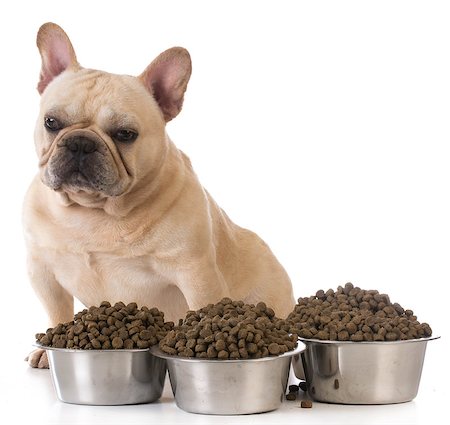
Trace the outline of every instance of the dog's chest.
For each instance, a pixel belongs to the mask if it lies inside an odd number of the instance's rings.
[[[86,305],[97,305],[105,300],[112,302],[122,301],[126,303],[136,302],[140,305],[156,306],[166,312],[167,317],[181,317],[178,312],[186,309],[184,298],[168,276],[161,273],[150,255],[135,257],[123,257],[111,253],[87,252],[81,253],[52,253],[55,277],[66,290]]]
[[[153,262],[150,256],[127,257],[112,253],[103,253],[86,251],[77,253],[67,251],[63,253],[54,252],[53,255],[59,257],[57,261],[53,261],[55,277],[62,285],[68,289],[74,289],[80,292],[89,292],[92,288],[97,292],[100,290],[106,293],[114,293],[121,292],[121,288],[127,287],[130,290],[134,288],[139,289],[150,286],[157,288],[163,281],[167,282],[167,279],[163,279],[152,264]]]

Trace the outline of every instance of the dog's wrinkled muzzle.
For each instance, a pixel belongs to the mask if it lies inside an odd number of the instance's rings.
[[[107,146],[105,141],[94,131],[87,129],[75,129],[62,135],[60,139],[56,141],[56,145],[47,165],[44,176],[44,183],[53,189],[57,190],[63,187],[68,190],[77,190],[84,189],[97,192],[101,192],[111,196],[115,194],[115,186],[119,179],[119,173],[113,157]]]

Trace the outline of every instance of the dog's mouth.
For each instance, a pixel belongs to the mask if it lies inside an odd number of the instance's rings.
[[[43,175],[43,182],[49,187],[55,190],[62,190],[72,192],[78,192],[82,190],[95,193],[102,193],[108,196],[118,196],[123,190],[120,183],[120,174],[114,159],[105,142],[95,133],[91,131],[76,131],[65,135],[63,139],[57,141],[54,151],[49,159]]]
[[[82,170],[76,170],[70,175],[68,175],[66,179],[62,182],[61,186],[65,186],[66,188],[70,188],[76,191],[79,189],[83,190],[84,189],[102,192],[105,190],[104,185],[101,181],[99,181],[97,176],[88,177],[84,174]]]

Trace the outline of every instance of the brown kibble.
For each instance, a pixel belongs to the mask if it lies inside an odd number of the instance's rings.
[[[365,332],[363,335],[363,340],[366,341],[373,341],[373,334],[368,332]]]
[[[129,335],[129,334],[125,328],[121,328],[118,332],[118,336],[123,340],[124,340],[128,339]]]
[[[175,345],[177,341],[174,335],[167,334],[165,338],[165,344],[171,347],[175,347]],[[130,335],[132,335],[131,332]]]
[[[226,344],[224,340],[218,340],[220,341],[216,341],[216,350],[221,351],[225,350],[226,346]]]
[[[269,353],[272,355],[278,355],[280,352],[280,348],[278,344],[276,343],[271,343],[268,347]]]
[[[286,395],[286,399],[290,401],[295,401],[297,397],[297,394],[295,392],[291,392]]]
[[[170,347],[166,345],[162,345],[161,347],[160,345],[161,350],[166,353],[172,355],[177,355],[178,353],[178,351],[174,348]]]
[[[44,335],[39,341],[42,345],[47,346],[49,346],[51,343],[51,341],[45,333]]]
[[[110,336],[112,333],[112,332],[109,327],[104,327],[101,332],[102,335],[106,336]]]
[[[125,316],[120,312],[117,311],[113,313],[112,314],[109,318],[108,316],[107,322],[109,325],[113,325],[116,321],[116,320],[120,320],[121,321]]]
[[[346,328],[349,334],[354,334],[358,329],[356,325],[353,321],[346,323]]]
[[[340,331],[337,336],[339,341],[345,341],[349,339],[349,335],[348,331],[344,330],[342,331]]]
[[[134,342],[130,339],[125,339],[124,342],[123,348],[126,349],[133,349],[134,345]]]
[[[192,348],[196,353],[196,357],[202,358],[235,359],[254,359],[274,354],[270,353],[268,347],[273,344],[271,350],[278,354],[294,349],[296,345],[297,337],[289,334],[291,323],[285,320],[281,320],[275,317],[273,311],[262,302],[256,306],[251,304],[246,304],[242,301],[232,301],[224,305],[223,301],[216,304],[210,304],[197,311],[188,311],[184,319],[179,321],[173,332],[168,334],[161,340],[160,345],[172,346],[171,338],[178,339],[178,335],[183,334],[186,341],[186,347],[192,344]],[[186,354],[183,345],[176,345],[178,355],[182,356]],[[206,355],[200,356],[199,352]]]
[[[111,307],[109,303],[105,301],[99,307],[93,306],[75,314],[73,321],[55,326],[55,328],[50,328],[40,339],[41,344],[48,342],[48,346],[62,347],[63,342],[68,348],[85,349],[107,349],[133,348],[139,339],[139,331],[145,331],[150,324],[147,320],[147,314],[148,308],[144,307],[138,311],[135,302],[128,306],[132,311],[130,312],[125,308],[125,304],[120,302]],[[173,328],[173,323],[169,322],[164,323],[162,312],[159,318],[160,332],[165,334]],[[139,344],[142,347],[148,347],[159,342],[154,338],[150,338],[148,342],[144,342],[143,338]],[[129,335],[130,323],[137,326],[136,337]]]
[[[234,350],[229,353],[229,358],[232,359],[239,359],[240,357],[239,352],[238,350]]]
[[[363,331],[357,331],[357,332],[353,334],[350,336],[350,340],[355,342],[359,342],[364,340],[364,336],[362,332]]]
[[[239,352],[240,358],[245,359],[249,358],[249,354],[245,347],[241,347],[243,348],[239,348]]]
[[[227,351],[223,350],[222,350],[218,352],[218,359],[220,359],[224,360],[229,358],[229,353]]]
[[[300,329],[298,333],[300,337],[307,339],[309,339],[313,337],[313,336],[310,330],[308,329],[302,328],[304,329]]]
[[[218,354],[217,350],[212,346],[212,345],[208,347],[207,352],[207,357],[210,358],[216,358]]]
[[[194,350],[196,353],[201,352],[206,352],[207,348],[205,343],[204,345],[203,343],[201,344],[197,344],[194,349]]]
[[[424,332],[424,336],[427,337],[431,336],[432,335],[432,331],[430,325],[429,327],[428,323],[422,323],[422,325]]]
[[[142,340],[146,341],[150,340],[150,338],[154,335],[148,330],[142,330],[139,334],[139,338]]]
[[[180,355],[184,356],[185,357],[194,357],[195,355],[194,351],[188,348],[186,348]]]
[[[62,339],[57,339],[55,343],[53,345],[54,347],[59,348],[66,348],[66,340]]]
[[[204,338],[204,343],[209,344],[215,341],[213,333],[212,335],[210,335]]]
[[[369,310],[370,308],[370,304],[368,302],[364,301],[359,304],[359,309],[362,310]]]
[[[314,296],[299,298],[298,302],[293,311],[288,317],[287,321],[290,325],[289,331],[307,339],[350,341],[356,342],[365,341],[391,341],[426,337],[431,335],[431,329],[428,325],[419,323],[412,310],[406,310],[397,303],[391,303],[388,295],[375,290],[363,290],[348,283],[344,287],[339,286],[336,292],[329,290],[325,293],[320,289]]]
[[[224,332],[220,331],[218,332],[214,335],[214,337],[215,341],[222,340],[224,340],[226,338],[224,334]]]
[[[96,339],[95,338],[91,340],[91,344],[92,348],[97,349],[101,349],[102,344]]]
[[[263,302],[258,302],[256,306],[256,308],[262,312],[265,312],[267,308],[266,304]]]
[[[385,340],[388,341],[394,341],[398,339],[399,335],[397,333],[393,332],[387,332],[385,336]]]
[[[128,331],[130,336],[140,332],[139,327],[131,327]]]
[[[123,347],[123,341],[120,337],[116,337],[112,340],[111,344],[114,349],[119,349]]]
[[[239,347],[234,343],[230,343],[232,344],[229,344],[227,348],[230,353],[233,351],[238,351]]]
[[[256,344],[254,343],[247,343],[246,345],[246,349],[249,354],[255,354],[258,350],[258,348]],[[269,351],[270,353],[270,348]],[[276,343],[275,345],[277,345]]]
[[[301,408],[312,408],[313,403],[312,402],[311,400],[302,400],[301,403]]]
[[[269,318],[271,318],[275,317],[275,313],[273,309],[269,307],[268,307],[265,312]]]
[[[213,334],[212,333],[212,332],[210,328],[203,328],[200,332],[200,336],[203,338],[205,338]]]
[[[130,303],[126,306],[126,310],[127,309],[129,313],[133,313],[136,309],[137,311],[137,304],[134,302]]]
[[[329,338],[329,332],[328,332],[324,330],[319,330],[315,336],[315,338],[316,338],[320,340],[328,340]]]
[[[149,341],[138,339],[137,343],[137,347],[140,349],[144,349],[149,348]]]
[[[247,337],[247,333],[248,333],[247,329],[243,328],[239,330],[238,335],[238,339],[245,339]]]
[[[186,348],[191,349],[193,349],[196,345],[196,339],[192,338],[192,339],[187,340],[186,344]]]
[[[76,335],[80,335],[83,331],[84,329],[84,325],[81,323],[77,324],[73,329],[73,333]]]

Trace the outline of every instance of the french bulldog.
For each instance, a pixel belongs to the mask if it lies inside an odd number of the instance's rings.
[[[25,197],[23,222],[28,256],[28,270],[32,286],[48,314],[50,326],[73,320],[74,296],[86,306],[99,305],[103,300],[132,302],[161,309],[169,321],[183,318],[187,310],[195,310],[226,297],[251,303],[262,301],[273,308],[279,317],[286,317],[295,304],[290,278],[265,242],[254,233],[233,223],[200,183],[187,156],[177,148],[166,133],[166,123],[176,117],[182,108],[184,95],[191,73],[190,55],[184,48],[174,47],[163,52],[137,77],[118,75],[81,67],[67,34],[55,23],[46,23],[38,30],[37,44],[42,60],[38,89],[41,96],[40,109],[35,130],[35,144],[40,169]],[[27,358],[32,367],[48,367],[44,350],[36,350]]]

